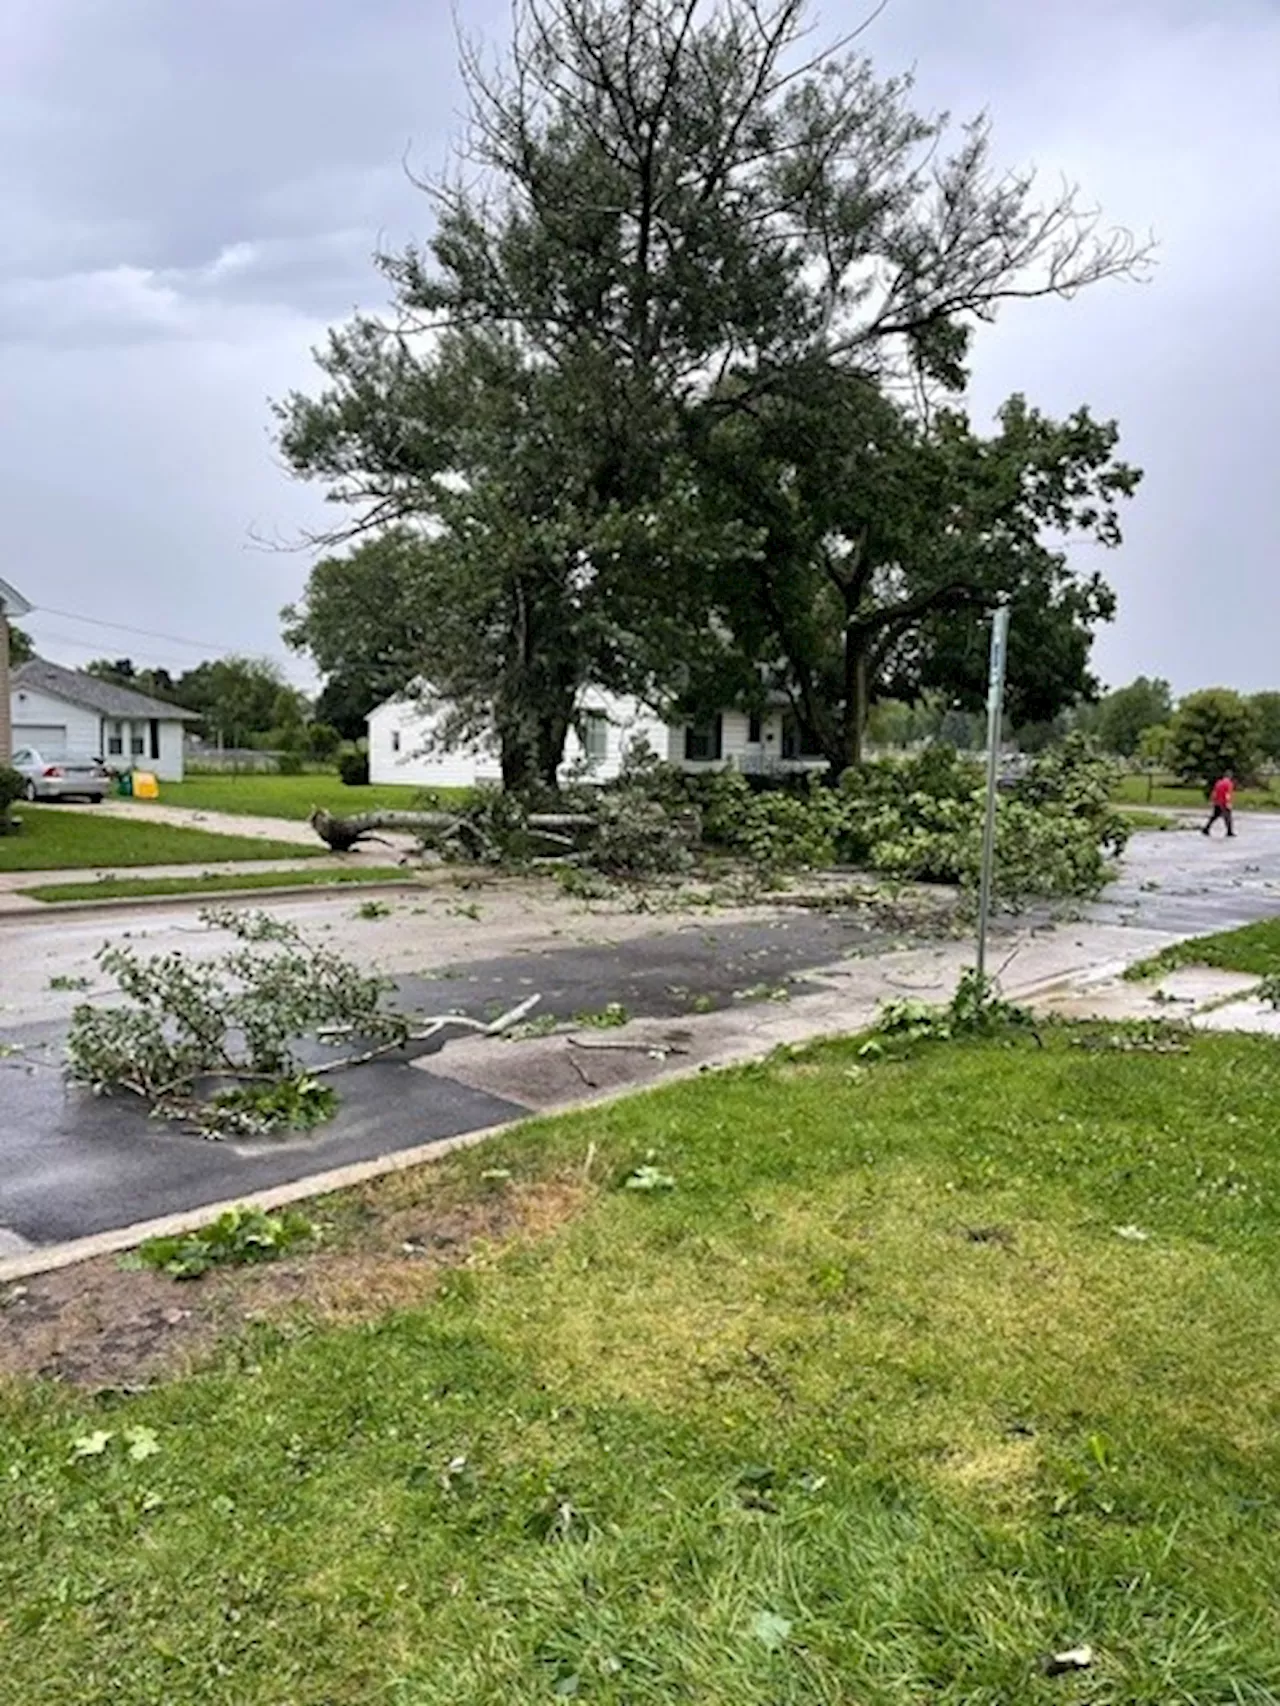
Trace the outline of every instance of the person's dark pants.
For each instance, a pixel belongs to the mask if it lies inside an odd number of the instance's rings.
[[[1208,836],[1214,823],[1221,819],[1225,822],[1226,832],[1229,837],[1234,836],[1233,813],[1232,808],[1214,803],[1209,821],[1203,828],[1202,833]]]

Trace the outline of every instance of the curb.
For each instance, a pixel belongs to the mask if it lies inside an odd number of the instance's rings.
[[[399,877],[376,880],[302,884],[241,889],[221,889],[176,894],[107,898],[76,901],[46,902],[24,900],[20,906],[7,906],[0,894],[0,927],[11,921],[20,922],[70,916],[110,915],[131,909],[160,910],[164,908],[216,904],[223,901],[305,897],[314,894],[329,894],[338,889],[374,893],[398,890],[428,888],[452,882],[479,880],[486,875],[483,867],[454,865],[436,868],[431,867]]]
[[[17,907],[0,906],[0,927],[9,922],[29,922],[33,919],[64,916],[108,915],[131,909],[161,910],[167,907],[216,904],[220,902],[261,898],[291,898],[341,889],[375,892],[428,886],[413,877],[374,880],[367,882],[342,882],[288,885],[237,889],[223,888],[179,894],[126,896],[110,899],[50,902],[28,901]]]

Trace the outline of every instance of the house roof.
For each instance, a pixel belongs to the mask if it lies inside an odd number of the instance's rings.
[[[18,667],[11,674],[11,686],[14,691],[26,690],[40,692],[112,718],[140,718],[183,721],[198,721],[199,714],[35,656]]]
[[[21,594],[4,579],[0,578],[0,611],[7,617],[21,617],[30,613],[32,606]]]

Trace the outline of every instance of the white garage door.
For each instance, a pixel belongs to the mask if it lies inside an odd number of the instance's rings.
[[[15,751],[22,747],[33,747],[45,760],[57,760],[65,758],[67,747],[67,733],[65,725],[14,724],[12,730],[12,746]]]

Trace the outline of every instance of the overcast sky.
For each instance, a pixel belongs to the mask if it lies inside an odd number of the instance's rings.
[[[0,10],[0,191],[6,239],[0,258],[0,491],[6,577],[42,609],[29,623],[44,653],[70,663],[105,653],[178,668],[228,648],[287,658],[279,640],[278,607],[303,589],[309,559],[256,548],[255,535],[290,539],[322,513],[316,494],[287,478],[272,449],[268,398],[312,383],[311,349],[328,323],[384,301],[371,252],[427,235],[428,205],[403,174],[404,157],[427,169],[441,161],[459,109],[450,9],[444,0],[8,0]],[[999,159],[1078,179],[1113,221],[1158,235],[1161,265],[1148,286],[1102,285],[1073,302],[1014,310],[978,344],[972,402],[978,423],[1014,388],[1054,413],[1085,403],[1121,421],[1123,453],[1147,471],[1119,552],[1106,558],[1122,607],[1095,654],[1106,680],[1162,673],[1181,691],[1212,683],[1279,688],[1280,322],[1274,307],[1280,234],[1280,0],[893,0],[863,41],[882,73],[915,68],[920,104],[963,115],[990,109]],[[467,25],[503,39],[506,0],[464,0]],[[820,21],[832,33],[865,15],[861,0],[826,0]],[[161,638],[90,624],[88,617],[152,631]]]

